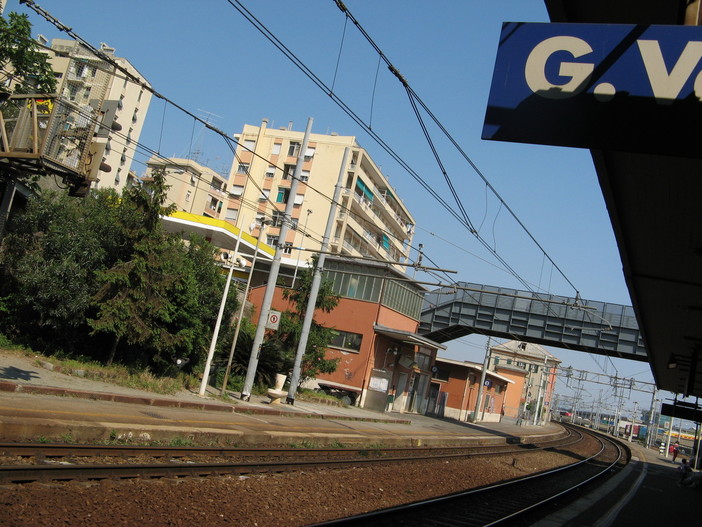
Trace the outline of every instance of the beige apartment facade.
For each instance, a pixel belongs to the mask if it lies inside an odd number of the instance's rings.
[[[165,158],[154,156],[147,161],[145,177],[150,178],[155,170],[163,170],[168,188],[167,193],[167,203],[176,204],[177,210],[188,213],[218,219],[223,219],[229,197],[227,190],[226,178],[213,170],[189,159],[175,158]]]
[[[229,177],[228,192],[229,198],[223,218],[257,237],[261,218],[271,219],[273,223],[267,229],[265,243],[274,246],[279,245],[284,248],[283,262],[295,266],[304,266],[314,252],[320,250],[336,184],[341,173],[343,188],[335,216],[328,251],[347,256],[361,256],[393,262],[407,262],[414,228],[414,219],[366,150],[360,147],[353,136],[311,134],[301,170],[300,181],[294,196],[290,195],[292,179],[305,133],[291,130],[291,125],[282,129],[269,127],[265,118],[260,126],[244,125],[242,133],[235,136],[239,144]],[[290,228],[284,241],[279,238],[286,205],[291,198],[294,203]],[[346,147],[350,149],[346,167],[341,167]]]
[[[91,115],[91,108],[98,107],[104,115],[103,123],[108,126],[97,131],[94,141],[104,145],[103,164],[91,188],[114,188],[119,192],[136,176],[131,170],[131,165],[151,99],[151,92],[141,85],[134,82],[111,64],[97,57],[88,49],[76,41],[68,39],[53,39],[49,50],[50,62],[58,81],[58,94],[86,116]],[[115,50],[102,42],[100,50],[143,82],[146,87],[151,86],[128,60],[114,56]],[[48,42],[40,35],[38,39],[45,46]]]

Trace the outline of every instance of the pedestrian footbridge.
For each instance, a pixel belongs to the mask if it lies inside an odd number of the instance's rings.
[[[453,287],[446,287],[427,293],[421,317],[419,333],[437,342],[442,343],[473,333],[610,356],[641,361],[648,360],[633,308],[628,306],[463,282],[459,282]]]

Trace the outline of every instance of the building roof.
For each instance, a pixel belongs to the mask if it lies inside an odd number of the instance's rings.
[[[418,334],[403,330],[395,329],[380,325],[374,323],[374,328],[375,332],[382,334],[386,336],[400,341],[433,349],[446,349],[446,346],[440,344]]]
[[[465,361],[461,361],[445,358],[440,357],[436,357],[435,362],[438,362],[455,365],[477,370],[478,372],[482,372],[483,368],[482,364],[471,362]],[[490,370],[486,370],[486,375],[499,379],[508,383],[514,384],[515,381],[503,376],[496,373]]]

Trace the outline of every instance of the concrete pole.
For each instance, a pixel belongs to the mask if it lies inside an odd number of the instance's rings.
[[[655,430],[654,427],[654,416],[656,408],[655,409],[656,404],[657,388],[654,388],[651,401],[649,419],[648,426],[648,430],[646,442],[646,448],[650,448],[651,444],[651,440],[652,436],[657,437],[658,423],[655,423]]]
[[[239,334],[244,311],[256,263],[261,240],[264,232],[264,226],[268,225],[270,221],[264,219],[260,226],[259,233],[253,257],[242,300],[236,325],[235,332],[231,346],[220,395],[225,395],[226,388],[231,370],[232,363]]]
[[[483,366],[481,373],[480,383],[477,396],[474,413],[473,417],[472,422],[479,422],[480,420],[479,414],[483,395],[484,385],[486,377],[486,372],[489,365],[490,353],[491,338],[489,336],[486,346],[486,351]]]
[[[300,247],[297,248],[297,258],[294,272],[292,281],[291,288],[294,289],[299,266],[300,259],[300,255],[302,251],[302,246],[307,235],[306,232],[309,215],[313,212],[311,209],[307,209],[307,214],[305,220],[304,226],[302,230],[302,236],[300,242]]]
[[[284,214],[284,221],[280,228],[279,243],[276,249],[264,295],[257,327],[254,339],[244,384],[241,394],[241,399],[249,401],[251,394],[266,328],[280,267],[282,255],[282,250],[289,227],[290,220],[294,205],[294,201],[297,190],[311,131],[313,119],[309,118],[303,141],[297,161]]]
[[[294,405],[295,397],[301,374],[301,364],[306,348],[311,326],[313,320],[317,297],[321,284],[322,273],[327,249],[335,220],[337,207],[343,186],[350,149],[346,147],[344,153],[326,225],[319,256],[313,276],[307,305],[302,325],[301,334],[296,353],[292,375],[286,400],[288,404]]]
[[[537,397],[537,401],[536,410],[533,421],[533,425],[537,425],[540,420],[540,415],[543,404],[542,397],[544,386],[546,367],[547,369],[547,356],[545,356],[544,361],[543,368],[540,376],[539,377],[539,388]]]

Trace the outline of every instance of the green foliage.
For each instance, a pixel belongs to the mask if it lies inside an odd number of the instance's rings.
[[[294,311],[287,311],[282,315],[279,329],[275,338],[279,340],[292,366],[300,339],[304,315],[310,295],[314,271],[317,266],[318,257],[314,256],[311,265],[300,274],[295,289],[285,289],[282,296],[294,304]],[[321,373],[331,373],[335,371],[338,365],[339,359],[327,359],[325,353],[334,336],[333,329],[325,327],[313,320],[311,324],[304,355],[302,359],[299,385]],[[338,304],[340,297],[334,293],[331,282],[327,280],[321,282],[314,308],[330,313]]]
[[[276,374],[287,371],[288,364],[280,346],[280,342],[274,339],[270,339],[263,342],[254,381],[255,386],[267,388],[275,384],[275,378]],[[234,390],[236,385],[232,378],[244,378],[247,370],[255,334],[255,326],[246,320],[243,320],[234,353],[228,386]],[[232,341],[233,341],[234,327],[230,327],[221,337],[219,341],[220,345],[218,355],[221,359],[220,363],[226,366]],[[243,381],[239,390],[244,386]]]
[[[56,91],[56,81],[46,54],[39,51],[38,43],[31,37],[31,24],[26,14],[10,12],[7,18],[0,16],[0,69],[4,86],[9,80],[14,84],[16,93],[44,93],[51,94]]]
[[[187,359],[185,370],[192,371],[205,358],[226,278],[214,261],[215,248],[203,239],[195,237],[186,245],[178,236],[166,234],[161,227],[160,214],[170,214],[171,208],[163,206],[167,189],[161,174],[155,174],[152,183],[127,188],[120,197],[113,191],[99,190],[82,199],[72,198],[63,193],[48,192],[29,201],[26,211],[12,218],[0,254],[0,306],[5,312],[0,319],[0,331],[15,342],[29,344],[38,351],[75,357],[84,355],[109,365],[115,357],[135,370],[150,370],[158,374],[177,375],[174,358]],[[225,317],[236,309],[236,300],[232,290]]]

